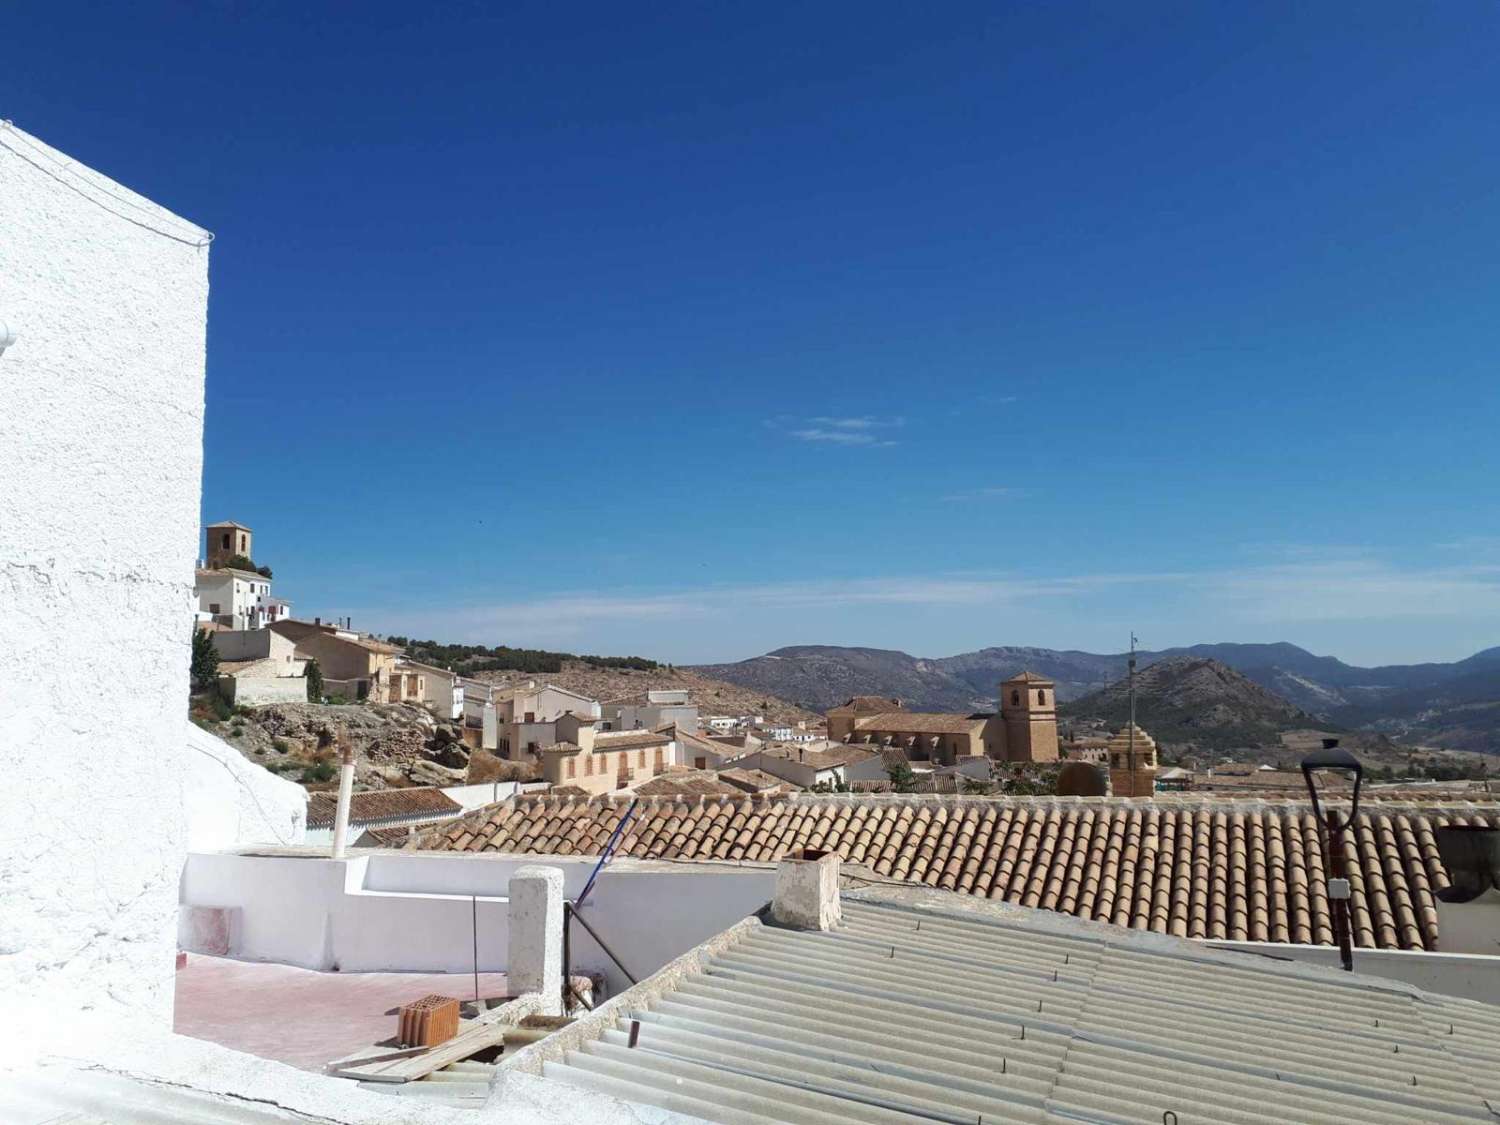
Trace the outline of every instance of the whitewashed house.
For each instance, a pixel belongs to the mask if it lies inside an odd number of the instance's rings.
[[[405,701],[418,703],[427,707],[440,717],[449,720],[461,720],[465,713],[465,694],[463,678],[451,671],[402,657],[397,660],[392,675],[391,702]]]
[[[603,730],[656,730],[667,725],[673,725],[681,729],[696,732],[700,726],[698,707],[692,703],[687,689],[658,689],[602,704]]]
[[[271,595],[271,580],[255,572],[236,569],[200,569],[195,572],[194,594],[197,604],[196,619],[200,622],[213,622],[233,630],[247,630],[262,629],[275,622],[287,619],[290,614],[290,603]]]
[[[270,629],[247,629],[243,630],[218,630],[212,634],[212,643],[220,658],[218,683],[220,694],[231,703],[248,706],[282,702],[305,702],[307,697],[305,676],[307,661],[298,654],[296,642]]]

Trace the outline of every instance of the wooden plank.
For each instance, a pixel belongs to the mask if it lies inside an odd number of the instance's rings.
[[[421,1054],[430,1048],[426,1046],[417,1046],[405,1048],[385,1048],[377,1046],[373,1048],[364,1048],[357,1052],[326,1064],[328,1069],[362,1066]]]
[[[486,1048],[502,1045],[506,1031],[514,1026],[506,1023],[470,1021],[471,1026],[454,1038],[431,1048],[422,1055],[381,1064],[378,1076],[370,1075],[371,1080],[388,1081],[414,1081],[455,1062],[461,1061]]]

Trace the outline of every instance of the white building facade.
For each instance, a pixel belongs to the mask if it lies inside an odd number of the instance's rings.
[[[195,574],[196,619],[200,622],[213,622],[234,630],[249,630],[260,629],[290,617],[290,603],[271,595],[271,580],[257,573],[235,569],[208,570],[199,568]]]
[[[30,1004],[47,1013],[101,1009],[170,1026],[179,882],[186,854],[188,643],[182,611],[191,593],[199,533],[209,234],[4,122],[0,122],[0,319],[17,339],[0,357],[0,571],[8,575],[5,612],[0,613],[0,677],[7,686],[0,714],[0,825],[8,826],[0,853],[0,989],[17,1027],[35,1023],[21,1014]],[[57,704],[81,681],[90,684],[91,699],[58,722]],[[36,793],[48,793],[48,814],[36,816]]]

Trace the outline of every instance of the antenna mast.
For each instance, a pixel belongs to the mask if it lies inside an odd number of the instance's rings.
[[[1136,765],[1135,753],[1136,707],[1135,677],[1136,667],[1136,649],[1137,639],[1132,630],[1130,634],[1130,647],[1128,663],[1129,722],[1128,733],[1128,767],[1133,772]]]

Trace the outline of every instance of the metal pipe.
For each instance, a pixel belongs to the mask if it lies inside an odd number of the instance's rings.
[[[632,985],[637,984],[638,980],[625,966],[582,916],[578,914],[574,905],[570,903],[565,903],[565,917],[575,917],[597,944],[608,956]],[[565,924],[564,931],[566,937],[567,929]]]
[[[639,800],[634,798],[630,805],[613,830],[582,892],[576,901],[576,905],[582,905],[591,891],[596,879],[602,868],[610,858],[626,825],[634,814]]]
[[[339,859],[344,858],[354,778],[354,751],[351,744],[347,743],[340,748],[340,777],[332,849],[332,858]]]

